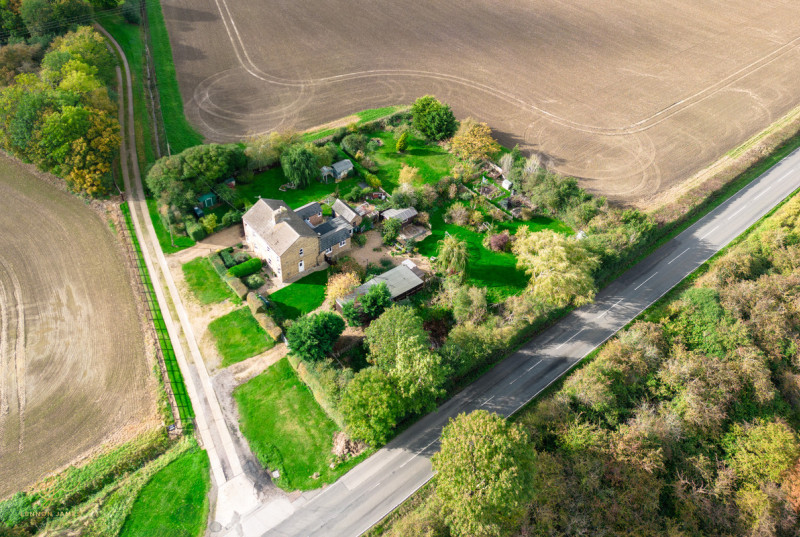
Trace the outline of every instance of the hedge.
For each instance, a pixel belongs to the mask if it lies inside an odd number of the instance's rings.
[[[236,265],[236,263],[233,258],[232,254],[227,250],[221,250],[219,254],[226,268],[230,268]]]
[[[186,231],[190,238],[196,241],[199,241],[205,238],[207,234],[203,228],[199,223],[191,221],[193,222],[187,222],[186,227]]]
[[[228,269],[228,274],[235,277],[240,278],[253,274],[261,270],[262,266],[262,261],[258,258],[254,258]]]

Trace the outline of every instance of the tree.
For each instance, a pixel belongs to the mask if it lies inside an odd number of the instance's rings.
[[[353,379],[347,386],[341,400],[340,407],[346,421],[348,434],[353,438],[363,440],[374,446],[380,445],[386,441],[396,425],[398,419],[402,414],[400,399],[396,396],[394,383],[385,372],[375,367],[369,367],[358,372]]]
[[[294,145],[284,151],[281,157],[281,165],[285,175],[289,181],[297,188],[306,188],[319,176],[320,172],[316,165],[316,158],[312,153],[300,145]]]
[[[82,24],[87,24],[91,23],[92,9],[91,5],[81,0],[23,0],[20,9],[20,15],[28,31],[34,36],[42,36],[59,34],[71,27],[76,27]]]
[[[416,340],[422,343],[427,343],[428,336],[423,327],[423,322],[413,308],[406,306],[392,305],[381,314],[365,331],[365,340],[369,349],[368,361],[385,371],[390,371],[394,368],[398,349],[401,342],[405,340]]]
[[[394,242],[397,238],[400,230],[402,226],[400,220],[395,218],[389,218],[383,222],[381,234],[382,234],[383,244],[390,244]]]
[[[217,214],[209,214],[200,219],[200,224],[208,236],[215,232],[218,226],[217,218]]]
[[[418,168],[412,167],[405,164],[401,164],[398,180],[400,184],[411,184],[416,183],[421,181],[421,177]]]
[[[476,161],[491,158],[500,150],[500,145],[493,139],[491,128],[485,123],[480,123],[471,118],[467,118],[461,124],[451,143],[452,148],[456,155],[465,160],[471,160]]]
[[[286,334],[289,348],[302,359],[313,361],[319,361],[329,354],[333,349],[334,345],[345,328],[344,320],[338,315],[332,312],[322,312],[317,314],[301,317],[290,326]]]
[[[332,301],[350,294],[354,289],[360,285],[360,279],[358,275],[353,272],[342,272],[344,273],[335,274],[329,279],[327,287],[327,298]]]
[[[95,68],[100,79],[104,85],[109,85],[115,78],[115,58],[109,50],[103,37],[89,26],[81,26],[74,31],[56,38],[51,45],[48,54],[59,52],[69,54],[70,59],[78,60]]]
[[[737,478],[742,485],[758,488],[768,481],[779,485],[800,456],[800,443],[796,434],[782,421],[770,422],[759,420],[752,424],[745,426],[736,423],[727,437],[729,464],[736,473]]]
[[[436,494],[442,501],[447,522],[455,536],[494,537],[512,534],[526,512],[526,503],[532,492],[532,477],[534,454],[521,427],[510,423],[499,416],[482,410],[468,414],[462,414],[451,420],[442,432],[440,452],[434,455],[432,462],[436,476]]]
[[[396,343],[396,353],[390,375],[395,381],[402,398],[404,411],[408,413],[420,413],[432,411],[435,407],[436,399],[445,393],[442,388],[448,377],[448,371],[444,364],[441,356],[437,353],[430,350],[426,337],[422,339],[417,336],[412,338],[399,339]]]
[[[448,105],[444,105],[433,96],[427,95],[416,100],[411,109],[413,117],[413,126],[425,135],[428,139],[439,140],[449,138],[456,130],[458,124],[452,111]]]
[[[402,132],[396,143],[396,151],[400,153],[404,152],[408,146],[408,132]]]
[[[354,327],[362,325],[362,317],[361,312],[356,304],[355,299],[347,302],[342,305],[342,315],[346,320],[349,326]]]
[[[580,241],[548,230],[531,233],[526,226],[521,226],[516,234],[512,249],[517,258],[517,265],[526,271],[531,278],[528,288],[530,295],[539,302],[556,307],[562,307],[572,304],[579,306],[590,302],[594,299],[595,290],[592,272],[599,264],[597,257],[588,251]]]
[[[371,286],[367,292],[358,298],[358,303],[364,317],[369,321],[378,318],[392,303],[391,294],[386,283],[383,282],[379,284]]]
[[[459,274],[463,277],[466,270],[469,258],[469,252],[467,243],[454,235],[446,235],[445,238],[438,242],[439,246],[438,256],[436,262],[440,268],[450,274]]]
[[[41,46],[37,44],[29,45],[22,43],[15,43],[0,47],[0,86],[4,86],[12,84],[16,76],[21,73],[34,73],[37,69],[37,59],[41,51]]]
[[[467,286],[461,286],[455,293],[453,297],[453,315],[458,323],[471,322],[475,324],[482,322],[487,313],[486,288]]]

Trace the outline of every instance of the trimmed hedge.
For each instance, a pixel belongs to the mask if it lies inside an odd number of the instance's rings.
[[[225,281],[234,292],[240,299],[244,299],[249,292],[248,288],[244,284],[239,278],[229,275],[224,277]]]
[[[196,241],[199,241],[203,239],[207,236],[206,232],[200,224],[192,221],[193,222],[187,222],[186,227],[186,231],[190,238]]]
[[[221,250],[219,254],[226,268],[230,268],[236,265],[234,258],[228,250]]]
[[[245,284],[248,288],[252,289],[256,289],[264,285],[265,281],[262,277],[257,274],[253,274],[244,278],[243,279]]]
[[[235,277],[240,278],[253,274],[261,270],[262,266],[262,261],[258,258],[254,258],[228,269],[228,274]]]

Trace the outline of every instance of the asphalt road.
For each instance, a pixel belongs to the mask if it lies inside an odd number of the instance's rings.
[[[513,414],[712,256],[762,217],[800,186],[800,154],[797,150],[768,172],[648,257],[598,294],[594,303],[574,311],[555,325],[532,340],[431,414],[423,418],[371,457],[315,497],[296,501],[294,513],[265,533],[271,522],[261,517],[261,530],[256,530],[255,516],[241,522],[246,535],[260,535],[293,537],[320,536],[358,536],[379,521],[433,476],[429,457],[438,450],[438,440],[442,429],[449,419],[463,412],[484,409],[506,416]]]

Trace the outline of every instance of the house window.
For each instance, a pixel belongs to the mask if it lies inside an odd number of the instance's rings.
[[[330,247],[325,250],[326,255],[327,254],[333,253],[332,252],[332,247]]]
[[[304,252],[302,247],[301,249],[300,247],[299,254],[301,256],[302,256]]]
[[[340,248],[344,247],[346,243],[346,240],[342,240],[339,244]]]
[[[304,261],[301,260],[298,265],[298,269],[300,272],[304,271]]]

